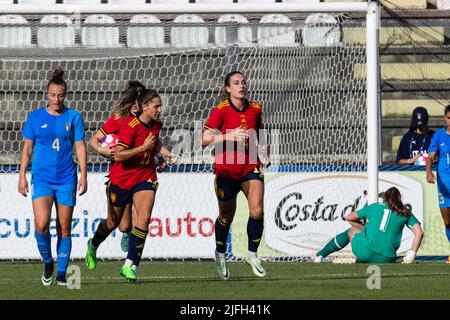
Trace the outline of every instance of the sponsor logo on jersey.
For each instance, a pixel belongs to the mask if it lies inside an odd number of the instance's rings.
[[[49,126],[47,124],[43,124],[42,126],[41,124],[41,128],[46,128]]]
[[[114,193],[110,193],[110,196],[111,202],[115,203],[117,200],[117,195]]]

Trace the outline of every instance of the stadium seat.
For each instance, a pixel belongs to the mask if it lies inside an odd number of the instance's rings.
[[[266,3],[264,4],[270,3],[274,3],[277,1],[273,0],[238,0],[238,3],[250,3],[259,4],[264,3],[262,4]]]
[[[300,3],[302,4],[309,3],[307,4],[312,3],[318,3],[321,1],[319,0],[283,0],[280,2],[287,3]],[[344,2],[341,0],[340,0],[340,2]],[[349,2],[348,0],[345,2]],[[360,1],[362,0],[357,0]]]
[[[449,10],[450,8],[450,0],[437,0],[437,3],[436,4],[438,9],[442,9]]]
[[[18,4],[21,5],[54,5],[56,4],[56,0],[18,0]]]
[[[151,3],[154,4],[185,4],[191,2],[188,0],[151,0]]]
[[[102,14],[97,15],[92,15],[87,17],[84,22],[84,26],[82,28],[81,37],[82,45],[88,47],[104,48],[108,48],[121,47],[121,44],[119,42],[119,29],[115,24],[115,20],[110,16]]]
[[[165,47],[164,38],[164,28],[161,26],[153,26],[153,24],[161,24],[161,21],[154,15],[144,14],[136,15],[131,18],[130,23],[127,30],[127,43],[128,47],[137,48],[149,48],[151,47],[156,48]],[[137,26],[133,26],[133,24],[138,24]],[[152,24],[150,25],[144,25],[146,24]]]
[[[120,4],[124,5],[137,4],[145,4],[147,3],[146,0],[108,0],[108,4]]]
[[[235,29],[235,26],[228,27],[224,26],[220,26],[215,28],[215,44],[220,47],[224,47],[228,44],[236,43],[240,46],[246,47],[247,46],[252,46],[252,31],[251,27],[247,26],[239,26],[237,29],[237,38],[233,40],[229,33],[232,29]],[[227,14],[219,17],[218,22],[221,23],[227,23],[232,22],[239,24],[248,24],[248,20],[244,16],[236,14]]]
[[[97,5],[102,3],[101,0],[63,0],[63,4],[70,5],[80,5],[93,4]]]
[[[231,0],[195,0],[195,3],[198,4],[227,4],[232,3],[235,1]]]
[[[72,20],[66,16],[62,15],[48,15],[43,17],[40,21],[40,25],[37,32],[37,38],[38,46],[44,48],[60,48],[71,47],[75,45],[75,32],[74,27],[72,24]]]
[[[173,21],[173,25],[171,31],[171,47],[204,47],[208,45],[208,28],[205,26],[191,26],[193,27],[185,26],[177,27],[176,25],[177,23],[190,24],[201,24],[205,25],[204,20],[200,16],[191,14],[184,14],[176,17]]]
[[[302,30],[302,42],[304,46],[311,47],[326,47],[337,46],[341,45],[341,31],[337,21],[334,17],[328,14],[322,13],[318,13],[316,14],[312,14],[307,17],[305,21],[306,26]]]
[[[279,46],[296,46],[295,39],[295,31],[293,27],[264,26],[257,27],[257,32],[258,46],[262,47]],[[287,16],[280,14],[269,14],[263,16],[260,20],[260,24],[291,24],[291,20]]]
[[[2,15],[0,18],[0,47],[5,48],[22,48],[31,46],[31,28],[27,20],[23,17],[19,15]]]

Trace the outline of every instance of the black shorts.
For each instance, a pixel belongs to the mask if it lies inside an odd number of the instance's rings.
[[[261,170],[263,166],[259,166],[254,168],[241,179],[237,180],[216,176],[214,183],[215,187],[215,192],[217,197],[219,201],[228,201],[237,196],[241,189],[241,183],[246,181],[253,180],[258,180],[264,182],[264,176]]]
[[[130,190],[125,190],[111,183],[107,187],[108,200],[110,205],[116,207],[124,207],[128,204],[132,202],[133,196],[135,192],[146,190],[152,190],[156,193],[158,186],[158,181],[147,180],[136,185]]]

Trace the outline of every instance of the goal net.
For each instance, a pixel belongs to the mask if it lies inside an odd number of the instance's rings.
[[[265,135],[269,145],[272,165],[265,173],[265,229],[259,255],[270,258],[279,257],[289,258],[308,256],[322,246],[333,236],[346,228],[345,215],[367,204],[367,154],[365,14],[255,13],[251,14],[183,14],[37,15],[0,15],[0,154],[1,173],[0,212],[1,258],[40,258],[35,245],[31,198],[24,198],[16,191],[23,138],[21,132],[30,111],[45,105],[46,85],[53,69],[62,66],[68,84],[67,105],[79,111],[85,119],[87,142],[111,115],[111,108],[129,80],[139,80],[149,88],[157,88],[163,102],[161,141],[178,156],[178,165],[159,175],[160,183],[143,258],[212,258],[214,254],[214,222],[218,214],[217,201],[214,193],[212,168],[213,158],[212,147],[202,148],[198,142],[203,126],[213,107],[219,103],[225,74],[237,69],[246,75],[249,87],[248,98],[262,104]],[[84,258],[86,241],[93,235],[100,220],[106,216],[105,176],[108,170],[108,161],[88,147],[88,193],[78,198],[74,213],[72,258]],[[248,207],[245,197],[240,193],[228,248],[230,257],[246,256]],[[116,230],[97,252],[100,258],[125,257],[120,248],[120,232]],[[52,219],[51,234],[55,236],[56,222]]]

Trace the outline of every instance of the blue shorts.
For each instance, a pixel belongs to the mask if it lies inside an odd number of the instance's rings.
[[[261,170],[261,166],[258,166],[250,171],[246,176],[239,180],[237,180],[216,176],[214,183],[216,196],[219,201],[228,201],[232,199],[237,196],[241,189],[241,183],[250,180],[259,180],[264,182],[264,176]]]
[[[31,183],[31,190],[32,200],[47,196],[51,196],[55,201],[57,203],[65,206],[74,207],[76,204],[76,193],[77,185],[67,185],[45,184],[41,184]]]
[[[439,173],[437,175],[437,181],[438,199],[439,207],[442,208],[446,208],[450,207],[450,192],[449,188],[450,182],[450,175]]]
[[[133,196],[135,192],[146,190],[151,190],[156,193],[158,186],[158,181],[149,180],[140,183],[135,186],[130,190],[122,189],[116,185],[109,183],[107,186],[107,193],[110,205],[116,207],[124,207],[128,204],[132,202]]]

